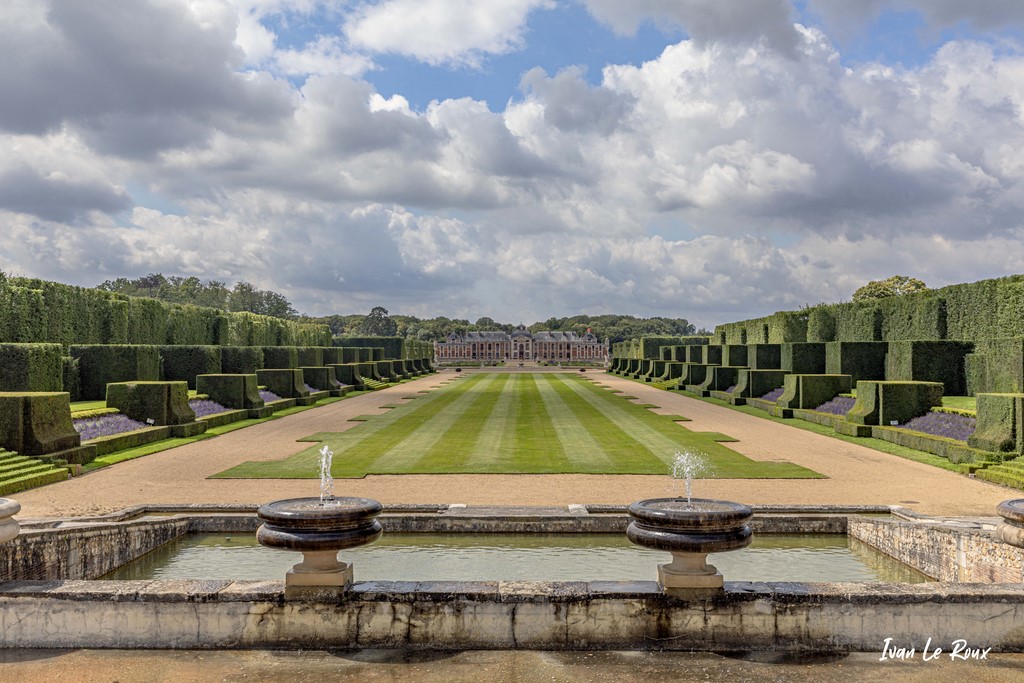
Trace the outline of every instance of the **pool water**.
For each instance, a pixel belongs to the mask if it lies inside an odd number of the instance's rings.
[[[357,581],[499,581],[523,580],[546,581],[656,580],[656,564],[672,560],[668,553],[640,548],[617,534],[411,534],[389,533],[372,545],[341,551],[341,560],[354,563]],[[867,545],[843,535],[757,535],[747,549],[708,556],[729,581],[870,582],[923,582],[931,579]],[[252,534],[197,534],[181,537],[102,577],[121,580],[177,579],[283,580],[285,573],[302,558],[298,553],[261,547]]]

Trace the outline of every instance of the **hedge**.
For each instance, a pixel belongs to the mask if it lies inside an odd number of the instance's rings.
[[[209,374],[201,375],[196,378],[198,392],[208,395],[211,400],[231,409],[251,409],[262,408],[265,404],[259,393],[257,376],[255,372],[243,374]]]
[[[0,447],[13,451],[25,456],[37,456],[75,448],[81,445],[81,440],[71,421],[70,399],[68,392],[0,392]]]
[[[183,381],[144,381],[140,382],[121,382],[107,384],[106,405],[117,409],[132,419],[155,426],[180,425],[195,422],[195,414],[188,404],[188,384]]]
[[[976,395],[982,393],[1017,393],[1024,392],[1024,337],[982,340],[975,343],[974,353],[968,354],[965,359],[965,371],[968,395]]]
[[[196,376],[203,374],[217,374],[222,372],[221,351],[222,347],[209,345],[195,346],[164,346],[159,348],[162,360],[162,374],[161,379],[165,381],[186,381],[190,389],[196,389]]]
[[[757,343],[747,345],[747,364],[751,369],[760,370],[776,370],[781,369],[781,344],[767,343]]]
[[[130,381],[160,381],[160,347],[152,345],[72,345],[69,350],[72,357],[77,359],[82,398],[86,400],[98,400],[106,398],[107,384]]]
[[[703,364],[691,363],[687,363],[682,366],[679,384],[683,386],[693,385],[694,386],[702,384],[706,381],[709,373],[709,369],[718,366]]]
[[[369,360],[400,359],[404,357],[404,346],[405,340],[400,337],[372,337],[343,336],[332,339],[333,346],[346,347],[357,347],[361,348],[372,347],[384,348],[383,358],[367,359]]]
[[[302,372],[304,383],[320,391],[333,391],[341,388],[341,383],[338,382],[333,367],[316,366],[312,367],[299,367]]]
[[[826,374],[826,348],[825,343],[795,342],[780,344],[780,367],[788,372],[796,374]]]
[[[324,353],[322,347],[299,347],[297,350],[297,367],[320,367],[324,366]]]
[[[318,347],[321,352],[321,358],[322,362],[318,365],[325,365],[344,363],[342,349],[338,347]],[[304,362],[303,365],[307,365]]]
[[[330,343],[330,332],[326,325],[304,323],[241,312],[228,312],[190,305],[171,304],[150,298],[136,297],[31,278],[1,278],[0,283],[0,342],[44,342],[85,345],[106,344],[188,345],[326,345]]]
[[[221,371],[225,374],[255,374],[257,370],[264,367],[264,358],[261,347],[246,346],[221,346]]]
[[[989,455],[972,447],[962,441],[889,426],[872,426],[870,436],[874,438],[943,457],[955,464],[962,463],[970,463],[986,460]]]
[[[309,396],[309,391],[305,388],[302,371],[295,368],[268,368],[257,371],[258,383],[271,392],[284,399],[297,398],[305,398]]]
[[[61,345],[48,343],[6,343],[0,345],[0,391],[11,392],[59,392],[64,390],[63,386],[64,364]]]
[[[975,432],[968,438],[968,445],[986,451],[1024,454],[1024,393],[983,393],[977,395],[977,420]]]
[[[723,346],[719,345],[706,345],[702,347],[703,351],[701,361],[702,364],[707,365],[722,365],[722,355]]]
[[[291,346],[285,347],[262,347],[264,369],[293,369],[298,367],[298,348]]]
[[[967,384],[965,368],[965,358],[974,348],[973,343],[952,341],[894,341],[889,343],[886,356],[885,379],[892,381],[917,381],[940,382],[944,385],[944,394],[951,396],[962,396],[967,394]]]
[[[783,386],[787,373],[781,370],[751,369],[741,369],[738,373],[736,385],[733,395],[738,397],[751,398],[758,398],[775,389]]]
[[[334,369],[337,380],[343,385],[353,386],[357,389],[363,389],[365,385],[356,364],[331,364],[327,366]]]
[[[825,345],[825,374],[846,374],[851,376],[854,382],[862,380],[881,380],[885,378],[885,359],[888,346],[885,342],[830,342]]]
[[[852,387],[852,380],[849,374],[790,374],[784,377],[783,385],[784,389],[783,393],[776,402],[781,408],[794,410],[798,409],[813,410],[842,393],[848,393]]]
[[[913,418],[927,413],[932,407],[941,405],[943,385],[937,382],[897,381],[858,381],[857,386],[857,401],[846,417],[846,421],[857,425],[871,425],[892,426],[893,422],[901,424]]]
[[[722,360],[721,364],[724,366],[739,367],[747,367],[748,349],[747,345],[724,345],[722,348]]]

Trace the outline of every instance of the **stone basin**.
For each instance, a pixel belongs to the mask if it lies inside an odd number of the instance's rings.
[[[993,532],[994,538],[1016,547],[1024,548],[1024,498],[1002,501],[997,507],[997,512],[1003,519]]]
[[[353,581],[352,564],[338,561],[337,551],[372,543],[381,537],[382,527],[376,518],[382,510],[381,504],[373,499],[348,497],[333,498],[324,503],[318,498],[289,499],[263,504],[256,514],[264,523],[257,531],[257,540],[264,546],[303,552],[303,561],[295,565],[286,575],[286,594],[305,588],[347,588]]]
[[[0,543],[6,542],[12,540],[17,537],[20,531],[20,526],[13,516],[21,511],[21,505],[16,501],[12,499],[0,498]]]
[[[733,502],[707,499],[660,498],[634,502],[627,509],[633,520],[627,528],[627,536],[631,542],[646,548],[671,552],[674,561],[657,567],[659,584],[666,590],[681,589],[721,589],[724,585],[724,579],[714,566],[706,563],[707,554],[744,548],[750,544],[752,536],[748,523],[753,513],[749,506]]]

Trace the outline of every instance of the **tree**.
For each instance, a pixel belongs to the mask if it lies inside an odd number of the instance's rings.
[[[389,317],[388,309],[378,306],[373,308],[369,314],[359,323],[358,332],[364,336],[395,336],[397,332],[397,323]]]
[[[925,291],[928,289],[925,283],[918,279],[901,275],[895,275],[883,280],[871,281],[854,292],[851,301],[858,302],[869,301]]]

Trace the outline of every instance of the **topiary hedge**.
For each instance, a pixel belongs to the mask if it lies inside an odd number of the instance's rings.
[[[265,404],[259,393],[257,376],[254,372],[245,374],[211,374],[199,375],[196,379],[198,392],[208,395],[211,400],[231,409],[253,409],[262,408]]]
[[[359,371],[357,364],[332,364],[326,367],[334,368],[336,379],[343,385],[347,385],[355,387],[357,389],[363,389],[365,385]]]
[[[221,346],[221,371],[225,374],[255,374],[257,370],[264,367],[264,356],[261,348],[252,346]]]
[[[894,381],[857,381],[857,401],[845,418],[849,422],[858,425],[873,425],[892,426],[893,423],[902,424],[915,417],[925,414],[934,406],[941,406],[944,385],[938,382]]]
[[[61,344],[39,343],[16,344],[0,344],[0,391],[13,392],[58,392],[63,391],[64,364]]]
[[[969,342],[945,341],[893,341],[888,344],[885,366],[885,379],[892,381],[918,381],[941,382],[944,386],[945,395],[962,396],[967,394],[967,383],[965,367],[965,358],[973,349],[973,344]]]
[[[824,343],[796,342],[780,344],[780,367],[788,372],[796,374],[826,374],[826,348]]]
[[[130,381],[160,381],[160,347],[151,345],[72,345],[69,350],[72,357],[77,359],[82,400],[98,400],[106,398],[107,384]]]
[[[747,360],[746,365],[752,369],[759,370],[776,370],[781,369],[781,344],[761,343],[747,345]]]
[[[738,371],[737,380],[733,395],[738,397],[749,398],[758,398],[784,385],[785,378],[787,373],[781,370],[770,370],[742,369]]]
[[[324,350],[320,347],[297,347],[297,359],[298,367],[320,367],[324,366]]]
[[[701,364],[708,365],[722,365],[723,345],[708,345],[700,347],[703,351],[701,359]]]
[[[848,393],[852,387],[852,379],[850,375],[842,374],[789,374],[784,377],[783,387],[784,391],[777,401],[777,405],[782,408],[794,410],[799,409],[812,410],[842,393]]]
[[[336,378],[334,367],[317,366],[313,367],[299,367],[302,372],[304,383],[320,391],[333,391],[341,388],[341,384]]]
[[[748,349],[747,345],[722,345],[721,363],[723,366],[740,367],[747,367]]]
[[[162,374],[161,379],[165,381],[186,381],[190,389],[196,389],[196,376],[203,374],[217,374],[222,372],[222,347],[211,345],[193,346],[164,346],[159,348],[162,360]]]
[[[298,367],[298,347],[288,346],[286,347],[262,347],[264,369],[293,369]]]
[[[825,345],[825,366],[826,374],[846,374],[851,376],[854,382],[862,380],[881,380],[885,378],[885,359],[888,346],[885,342],[830,342]]]
[[[399,337],[374,337],[342,336],[333,338],[333,345],[341,347],[378,348],[383,348],[383,354],[381,358],[368,358],[364,360],[400,359],[405,357],[404,348],[405,339]]]
[[[258,383],[271,392],[284,399],[297,398],[305,398],[309,396],[309,391],[304,387],[303,372],[296,368],[268,368],[257,371]]]
[[[974,351],[965,357],[965,371],[968,395],[976,395],[982,393],[1017,393],[1024,392],[1024,338],[1011,338],[982,340],[975,343]]]
[[[975,432],[967,439],[969,446],[987,451],[1024,454],[1024,393],[983,393],[977,395],[977,420]]]
[[[111,383],[107,385],[106,398],[107,407],[115,408],[134,420],[157,426],[168,426],[182,425],[195,422],[195,414],[188,404],[188,384],[183,381],[140,381]]]
[[[0,392],[0,447],[13,451],[25,456],[38,456],[75,448],[81,445],[81,440],[71,421],[70,399],[68,392]]]

